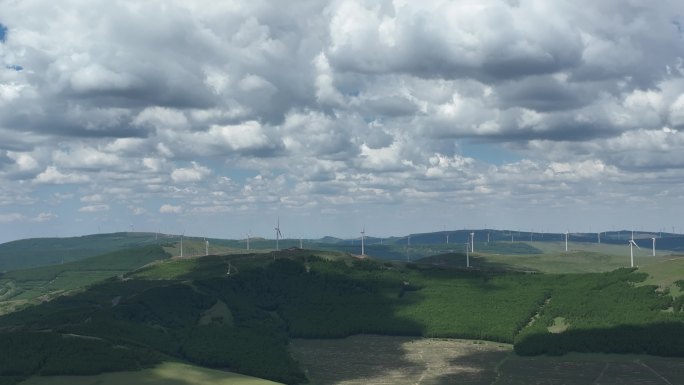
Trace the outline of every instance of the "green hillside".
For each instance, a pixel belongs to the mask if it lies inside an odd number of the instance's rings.
[[[66,238],[38,238],[19,240],[0,244],[0,272],[14,270],[65,263],[115,251],[161,243],[165,238],[155,239],[155,233],[114,233],[110,234],[100,234]]]
[[[275,385],[279,383],[219,370],[215,370],[174,362],[168,362],[149,369],[109,373],[90,376],[35,376],[23,381],[21,385],[111,385],[131,384],[162,385],[174,384],[183,385]]]
[[[105,280],[112,277],[122,275],[152,262],[168,259],[169,255],[159,246],[146,246],[139,248],[119,251],[62,264],[8,272],[0,276],[0,314],[10,311],[15,308],[24,306],[38,299],[47,300],[68,291],[81,288],[91,284]]]
[[[561,354],[574,351],[684,356],[684,309],[682,299],[643,283],[649,276],[627,268],[604,273],[560,274],[530,274],[497,269],[486,270],[437,267],[357,259],[338,253],[303,250],[286,250],[276,253],[257,253],[168,260],[126,273],[118,271],[147,261],[145,255],[133,254],[126,259],[136,263],[116,265],[123,260],[109,255],[77,262],[81,272],[111,264],[117,273],[111,278],[74,293],[0,317],[0,361],[0,377],[8,384],[36,374],[49,375],[91,374],[153,367],[168,360],[181,360],[205,367],[219,368],[284,383],[300,383],[306,381],[300,365],[291,358],[288,346],[291,338],[336,338],[359,334],[376,334],[476,339],[513,343],[518,355]],[[149,249],[149,260],[155,260],[167,254]],[[34,274],[13,275],[14,280]]]

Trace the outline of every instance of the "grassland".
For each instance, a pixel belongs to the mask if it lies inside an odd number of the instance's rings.
[[[331,340],[293,340],[291,344],[293,355],[302,363],[313,385],[392,384],[418,384],[520,385],[564,384],[569,385],[604,384],[638,385],[651,384],[684,384],[684,358],[666,358],[638,355],[583,354],[574,353],[561,357],[521,357],[514,354],[510,345],[480,341],[432,339],[367,335],[359,335],[343,339]]]
[[[476,247],[476,253],[471,255],[471,266],[477,268],[536,272],[557,274],[578,273],[593,273],[606,272],[625,267],[630,267],[629,248],[621,245],[584,243],[570,243],[568,253],[564,250],[565,242],[515,242],[507,244],[511,247],[518,245],[516,250],[521,250],[519,244],[529,244],[531,248],[540,252],[531,254],[519,253],[511,254],[505,249],[506,243],[501,243],[499,247],[504,253],[492,253],[483,248]],[[465,252],[441,254],[420,259],[416,263],[430,264],[447,267],[465,267]],[[654,258],[650,251],[640,250],[635,253],[635,264],[641,268],[662,262],[674,258],[669,252],[658,252]]]
[[[154,368],[136,371],[105,373],[93,376],[34,376],[20,383],[22,385],[110,385],[133,384],[158,385],[275,385],[279,383],[229,372],[204,368],[196,366],[172,362],[166,362]]]
[[[684,256],[675,256],[644,267],[640,267],[638,270],[648,274],[648,278],[642,283],[645,285],[655,285],[661,290],[666,290],[675,297],[681,296],[682,292],[679,286],[675,284],[676,281],[684,279]]]

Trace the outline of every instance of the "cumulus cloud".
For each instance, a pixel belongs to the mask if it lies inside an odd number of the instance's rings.
[[[60,171],[57,167],[51,165],[47,167],[44,171],[37,175],[34,182],[41,184],[62,184],[79,183],[83,183],[88,181],[88,177],[84,175],[80,175],[75,173],[64,173]]]
[[[80,212],[87,213],[93,213],[98,212],[109,211],[110,210],[110,206],[106,204],[99,204],[95,205],[90,205],[81,207],[78,211]]]
[[[206,167],[200,165],[195,162],[191,162],[192,167],[188,168],[180,168],[174,169],[171,173],[171,178],[174,182],[178,183],[199,182],[212,172]]]
[[[243,4],[170,1],[89,2],[69,0],[20,2],[3,10],[1,24],[7,27],[0,49],[0,207],[6,219],[40,224],[36,211],[68,221],[69,213],[106,211],[111,220],[125,222],[125,214],[157,227],[159,213],[180,213],[197,219],[216,213],[274,213],[280,209],[301,213],[341,213],[355,219],[356,202],[371,207],[406,207],[402,212],[415,219],[422,213],[441,215],[456,204],[475,209],[486,196],[490,206],[518,199],[518,207],[559,206],[565,197],[606,207],[605,197],[645,201],[663,193],[662,205],[675,200],[684,178],[684,48],[679,4],[673,0],[647,4],[606,1],[590,5],[569,1],[368,1],[364,0],[292,1],[284,8],[259,0]],[[634,178],[643,181],[639,188],[625,188]]]
[[[163,214],[175,214],[182,213],[183,210],[181,206],[176,206],[168,204],[165,204],[160,207],[159,212]]]

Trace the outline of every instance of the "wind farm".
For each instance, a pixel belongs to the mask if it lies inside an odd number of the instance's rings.
[[[534,365],[527,357],[545,353],[549,348],[578,353],[574,345],[564,345],[554,339],[557,333],[575,333],[581,341],[587,326],[598,321],[574,319],[568,296],[592,295],[586,290],[601,281],[611,286],[615,296],[639,295],[637,302],[623,302],[619,309],[600,301],[589,305],[606,320],[623,311],[653,320],[634,324],[647,329],[652,322],[667,323],[665,330],[679,327],[684,275],[684,235],[646,231],[603,231],[600,244],[596,233],[537,233],[533,236],[509,238],[518,231],[507,229],[456,229],[376,238],[363,225],[358,237],[344,238],[331,236],[315,239],[296,238],[283,237],[278,217],[271,240],[248,232],[245,239],[224,239],[153,232],[102,234],[60,241],[72,245],[65,254],[81,258],[54,265],[60,255],[36,262],[30,270],[12,268],[9,257],[27,243],[40,244],[36,239],[0,244],[0,263],[6,271],[0,278],[0,331],[16,322],[31,319],[33,310],[43,312],[59,311],[62,301],[79,301],[80,295],[107,297],[122,305],[120,294],[108,294],[115,284],[117,293],[140,290],[129,285],[153,285],[158,290],[182,290],[173,295],[180,299],[185,280],[191,279],[204,295],[214,296],[212,285],[248,280],[251,285],[271,285],[277,282],[297,282],[305,299],[312,292],[326,293],[325,289],[307,277],[332,274],[340,285],[376,285],[373,277],[381,278],[380,293],[393,291],[397,281],[399,314],[382,308],[390,304],[384,294],[372,301],[374,310],[354,309],[364,327],[358,330],[352,318],[342,323],[339,316],[317,318],[315,301],[306,309],[282,302],[284,314],[291,326],[287,335],[294,347],[291,354],[281,350],[278,362],[288,362],[288,353],[296,356],[299,364],[291,363],[274,371],[238,369],[239,373],[292,384],[315,380],[331,384],[338,380],[327,380],[334,363],[346,354],[347,345],[310,338],[357,336],[357,344],[369,343],[391,350],[394,343],[408,344],[404,349],[427,349],[421,345],[438,343],[414,338],[440,337],[484,341],[494,360],[484,365],[482,376],[521,376],[513,367],[498,366],[498,361],[515,360],[522,365]],[[217,358],[237,364],[230,352],[247,352],[250,348],[229,349],[208,358],[198,354],[225,322],[236,325],[234,318],[240,311],[233,299],[221,296],[215,306],[210,299],[198,316],[216,330],[196,341],[200,345],[181,348],[199,370]],[[122,340],[106,331],[112,327],[88,329],[52,325],[73,334],[88,335],[111,344]],[[467,315],[438,298],[444,290],[460,298],[471,298],[485,306],[471,304]],[[424,356],[439,361],[455,349],[465,355],[476,354],[454,339],[454,347]],[[109,252],[98,257],[79,252],[79,243],[87,247],[96,240]],[[619,356],[591,356],[591,362],[609,366],[622,365]],[[386,377],[374,377],[349,367],[345,375],[365,379],[370,383],[386,381]],[[573,374],[560,368],[571,367],[576,358],[560,358],[548,362],[569,377]],[[639,360],[684,368],[684,360],[661,361],[647,354]],[[510,288],[484,297],[481,290],[491,283]],[[522,296],[518,311],[504,304],[514,300],[509,295]],[[644,346],[632,353],[663,354],[654,347]],[[436,308],[451,309],[443,316],[461,319],[457,324],[441,318]],[[359,306],[352,295],[339,310]],[[617,320],[608,333],[627,333]],[[120,357],[111,357],[121,371],[129,368]],[[658,374],[678,382],[679,377],[659,368]],[[621,352],[625,338],[608,339]],[[609,352],[613,345],[598,345],[590,351]],[[366,335],[380,332],[389,336],[382,340]],[[390,336],[408,334],[415,339],[399,340]],[[58,320],[48,317],[39,323],[44,326]],[[548,292],[556,305],[546,308]],[[137,357],[152,357],[136,348]],[[43,247],[47,250],[54,241],[46,240]],[[294,287],[276,289],[287,294]],[[31,254],[42,254],[35,245]],[[397,321],[403,317],[411,321],[407,324]],[[489,308],[503,311],[496,316]],[[498,323],[511,325],[498,330]],[[527,327],[511,326],[522,321]],[[658,239],[660,247],[656,251],[654,238]],[[260,301],[261,294],[248,301]],[[107,315],[98,322],[110,322]],[[643,309],[639,303],[651,303]]]
[[[460,1],[262,1],[61,1],[0,1],[0,385],[226,384],[245,385],[547,385],[684,385],[684,14],[678,1],[589,2],[524,0]]]
[[[303,237],[285,238],[277,217],[274,237],[270,239],[251,234],[241,239],[222,239],[158,233],[128,233],[92,235],[78,240],[99,239],[101,246],[109,245],[110,253],[54,265],[54,259],[28,270],[13,270],[8,265],[0,279],[0,332],[19,320],[30,320],[34,310],[44,314],[59,310],[63,301],[93,301],[94,296],[128,307],[121,293],[150,285],[181,300],[185,280],[191,280],[204,296],[214,296],[212,286],[247,280],[254,288],[279,282],[299,285],[303,298],[329,290],[306,277],[335,277],[339,285],[368,285],[363,294],[399,292],[389,303],[385,294],[364,299],[372,309],[355,308],[361,304],[352,294],[336,312],[352,309],[364,326],[359,333],[353,317],[344,322],[339,316],[316,317],[317,301],[304,306],[282,301],[282,316],[288,318],[293,353],[281,352],[277,362],[287,362],[290,353],[299,361],[271,372],[260,367],[237,372],[286,383],[336,383],[329,372],[354,344],[370,344],[390,352],[398,342],[408,351],[418,349],[429,362],[436,362],[458,350],[465,356],[476,354],[463,339],[481,342],[492,359],[482,363],[482,379],[524,375],[513,367],[496,364],[512,359],[520,365],[535,365],[533,358],[553,348],[572,354],[546,362],[569,379],[574,373],[565,371],[579,360],[609,367],[625,365],[621,356],[576,356],[584,352],[554,339],[558,333],[573,333],[580,341],[594,320],[574,318],[571,298],[593,295],[587,291],[599,283],[611,288],[609,296],[638,296],[616,307],[596,299],[588,305],[602,319],[621,319],[620,311],[653,319],[635,324],[647,329],[652,322],[666,323],[665,330],[680,327],[681,279],[684,275],[684,235],[627,230],[602,232],[601,244],[595,233],[543,233],[509,242],[516,230],[476,229],[449,230],[374,238],[363,225],[359,238],[326,237],[306,240],[307,249],[303,249]],[[252,349],[241,345],[238,351],[228,349],[209,357],[198,354],[225,324],[240,325],[234,318],[242,312],[232,298],[221,295],[215,305],[211,299],[199,308],[198,317],[213,326],[200,326],[203,333],[215,330],[182,349],[198,371],[217,358],[238,365],[231,354]],[[658,359],[648,354],[663,354],[654,347],[642,346],[632,353],[649,353],[638,360],[660,368],[655,371],[675,384],[680,378],[674,368],[684,367],[684,361],[676,358]],[[108,343],[123,343],[107,327],[55,326],[59,319],[49,317],[35,325],[52,325],[71,334],[86,335]],[[472,298],[466,314],[439,298],[444,290],[461,299]],[[375,377],[351,367],[340,373],[372,383],[386,381],[386,375]],[[625,338],[617,336],[606,345],[596,345],[591,351],[601,352],[624,349]],[[0,263],[24,244],[35,239],[0,245]],[[455,337],[452,347],[426,354],[429,345]],[[627,330],[618,322],[607,325],[607,333],[641,333]],[[350,336],[353,345],[319,338]],[[481,291],[490,284],[509,288],[487,294]],[[386,357],[377,364],[389,368],[391,359],[407,359],[400,356]],[[128,368],[120,356],[112,357],[120,371]],[[242,294],[243,298],[259,302],[262,294]],[[263,290],[289,293],[294,287],[276,289],[264,286]],[[140,245],[133,248],[119,240],[129,238]],[[653,255],[653,238],[657,238],[662,246]],[[78,241],[74,239],[69,253],[78,254]],[[166,294],[154,301],[156,307],[165,303]],[[443,376],[447,372],[425,372],[425,376]],[[410,382],[413,374],[409,370],[401,376]],[[371,336],[383,329],[384,339]],[[152,357],[133,348],[138,357]],[[393,302],[399,312],[386,309]],[[20,338],[8,330],[5,337]],[[442,317],[437,308],[449,309]],[[548,308],[548,294],[555,305]],[[96,322],[110,322],[108,315]],[[520,303],[515,311],[508,303]],[[408,333],[415,337],[391,337]],[[515,327],[516,322],[523,322],[527,327]],[[459,323],[446,320],[455,316]]]

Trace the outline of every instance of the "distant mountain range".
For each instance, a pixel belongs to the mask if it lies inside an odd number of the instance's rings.
[[[0,272],[62,263],[79,260],[97,255],[153,244],[170,244],[178,242],[178,237],[144,232],[121,232],[106,234],[97,234],[65,238],[35,238],[19,240],[0,244]],[[497,252],[501,247],[494,244],[515,242],[522,243],[519,247],[506,249],[507,253],[533,254],[541,252],[532,246],[522,244],[528,242],[564,242],[565,233],[542,233],[508,230],[482,229],[463,229],[456,230],[420,233],[383,238],[373,237],[365,237],[366,253],[382,259],[413,259],[450,251],[461,251],[470,238],[470,234],[474,233],[475,243],[483,245],[475,249],[485,252]],[[655,238],[658,250],[684,251],[684,235],[664,232],[649,232],[639,231],[634,233],[635,242],[642,248],[650,248],[653,244],[651,238]],[[356,254],[360,254],[360,238],[346,239],[330,236],[326,236],[319,239],[305,239],[305,248],[315,248],[341,251]],[[633,234],[628,230],[602,232],[600,236],[601,243],[612,244],[626,244]],[[597,233],[569,233],[569,242],[597,243],[599,237]],[[239,249],[245,247],[245,240],[209,239],[214,244]],[[256,249],[275,248],[275,240],[253,237],[251,246]],[[297,239],[280,239],[280,248],[298,247],[301,241]],[[199,239],[196,237],[187,237],[187,239]]]

